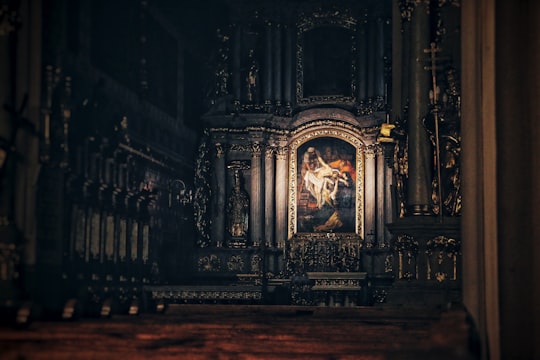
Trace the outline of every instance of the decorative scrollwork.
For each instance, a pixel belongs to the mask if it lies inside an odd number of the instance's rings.
[[[229,271],[235,272],[239,272],[243,271],[244,267],[244,259],[239,255],[234,255],[232,256],[231,256],[227,263],[227,267]]]
[[[394,250],[398,253],[398,275],[399,279],[405,279],[409,280],[418,278],[418,266],[417,262],[419,247],[419,243],[410,235],[403,234],[397,236],[394,246]]]
[[[289,274],[294,275],[301,275],[310,272],[339,271],[342,272],[355,272],[360,271],[360,251],[362,247],[362,242],[356,234],[340,234],[334,239],[330,239],[323,234],[314,234],[311,236],[296,236],[291,240],[286,267]]]
[[[211,188],[208,181],[210,172],[210,163],[208,147],[207,143],[208,133],[205,131],[205,138],[200,144],[196,162],[195,176],[194,180],[195,192],[193,198],[193,203],[195,223],[198,233],[197,245],[201,247],[206,247],[210,245],[210,234],[208,230],[210,227],[211,221],[209,217],[209,212],[208,208],[211,194]]]
[[[198,263],[198,267],[199,271],[204,272],[217,272],[221,271],[221,262],[220,258],[216,255],[215,254],[211,254],[211,255],[199,258]]]
[[[456,280],[457,278],[457,260],[461,253],[461,241],[443,236],[438,236],[429,240],[426,245],[427,266],[427,280],[434,278],[439,282],[441,282],[447,279]]]

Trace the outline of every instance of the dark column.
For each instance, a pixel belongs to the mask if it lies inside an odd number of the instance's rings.
[[[274,99],[276,106],[280,106],[282,99],[282,83],[281,79],[282,75],[282,55],[281,28],[280,24],[275,24],[273,35],[273,45],[274,57],[273,61],[274,69],[274,81],[273,85],[274,91]]]
[[[240,101],[242,92],[241,91],[242,82],[241,79],[241,38],[242,32],[241,26],[237,24],[235,27],[233,42],[233,63],[232,76],[234,100],[236,104]]]
[[[409,80],[410,76],[409,72],[411,55],[410,57],[410,46],[411,42],[410,35],[410,19],[407,15],[407,13],[401,14],[402,20],[402,24],[401,39],[402,41],[401,66],[395,70],[399,71],[401,75],[401,86],[400,91],[401,95],[400,100],[401,105],[399,109],[397,107],[396,110],[400,113],[400,117],[404,117],[407,110],[409,97]]]
[[[408,204],[413,215],[423,215],[429,213],[430,193],[430,173],[431,169],[430,152],[430,145],[427,133],[423,126],[422,120],[428,111],[429,77],[429,72],[424,69],[426,56],[424,49],[429,48],[430,40],[430,32],[428,8],[428,4],[420,1],[412,11],[411,25],[410,66],[409,92],[410,102],[408,123],[409,145],[409,161]]]
[[[265,28],[265,35],[264,60],[264,73],[263,88],[263,101],[266,106],[270,106],[272,98],[272,82],[273,78],[272,75],[272,68],[273,64],[272,59],[272,23],[267,21]]]
[[[225,163],[225,153],[222,144],[218,143],[216,145],[216,157],[214,162],[215,180],[216,182],[213,188],[216,193],[216,201],[215,203],[216,209],[214,209],[215,218],[212,229],[212,241],[217,247],[221,247],[224,243],[225,223],[226,182]]]
[[[292,88],[293,90],[292,81],[292,67],[293,59],[292,38],[293,32],[290,27],[286,26],[285,29],[285,44],[284,77],[284,98],[286,108],[291,108],[292,98]]]
[[[367,40],[367,97],[371,99],[375,94],[375,61],[376,55],[375,46],[376,24],[374,19],[370,19],[367,24],[368,33]]]
[[[402,118],[401,109],[402,111],[402,83],[404,74],[402,70],[402,62],[403,56],[402,52],[403,46],[403,38],[401,30],[401,15],[399,9],[399,0],[393,0],[392,11],[392,74],[392,88],[391,109],[391,116],[392,122],[398,117]]]
[[[377,98],[381,98],[385,96],[384,85],[384,21],[381,17],[376,20],[375,30],[376,29],[375,37],[374,52],[375,56],[374,71],[375,75],[374,82],[374,94]]]
[[[366,23],[366,19],[361,19],[358,24],[357,31],[357,70],[358,75],[357,88],[357,101],[360,102],[366,100],[367,88],[367,46]]]

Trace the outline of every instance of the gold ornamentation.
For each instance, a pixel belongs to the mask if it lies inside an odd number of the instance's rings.
[[[213,254],[199,258],[198,263],[198,267],[199,271],[204,272],[216,272],[221,271],[221,261],[217,255]]]
[[[241,255],[234,255],[233,256],[232,255],[227,263],[227,267],[229,271],[235,272],[239,272],[243,271],[244,267],[244,261]]]
[[[255,274],[257,274],[261,273],[262,267],[262,259],[260,255],[256,254],[251,257],[251,272]]]
[[[390,254],[386,256],[384,264],[384,271],[385,273],[389,273],[393,272],[393,259],[394,259],[392,254]]]
[[[427,279],[429,280],[434,277],[439,282],[447,279],[452,280],[457,280],[457,265],[458,258],[461,254],[461,241],[443,236],[438,236],[429,240],[426,245],[427,267]]]
[[[216,157],[218,158],[222,158],[224,156],[225,152],[225,150],[222,144],[220,143],[216,143],[215,145],[216,153]]]
[[[302,14],[298,22],[297,31],[297,38],[296,57],[297,61],[296,72],[296,98],[298,104],[307,104],[315,102],[320,103],[334,103],[338,102],[354,104],[356,83],[355,77],[356,61],[354,57],[352,61],[350,78],[351,86],[351,96],[339,96],[330,95],[324,96],[304,97],[304,33],[315,28],[328,25],[341,27],[351,31],[350,45],[352,54],[355,54],[355,31],[357,22],[356,18],[349,13],[348,10],[323,10],[318,8],[308,16]]]
[[[297,234],[292,238],[290,242],[286,267],[287,271],[290,275],[299,275],[309,272],[357,272],[361,270],[360,265],[360,255],[363,244],[360,237],[356,234],[322,234],[314,233],[312,234]]]
[[[398,255],[398,279],[405,279],[409,280],[414,279],[418,279],[418,266],[417,262],[419,246],[418,242],[411,236],[405,234],[398,235],[396,241],[394,245],[394,249]]]

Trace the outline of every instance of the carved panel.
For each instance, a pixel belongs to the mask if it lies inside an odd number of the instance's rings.
[[[412,236],[403,234],[402,235],[398,235],[395,243],[394,248],[397,253],[398,257],[398,279],[405,279],[409,280],[414,279],[418,279],[418,252],[419,246],[418,242]]]
[[[355,80],[356,62],[355,35],[356,19],[345,11],[335,11],[316,11],[308,16],[302,15],[299,20],[297,30],[297,44],[296,55],[297,61],[296,78],[296,95],[298,104],[314,102],[342,102],[355,103]],[[332,59],[332,55],[338,53],[342,55],[339,59]],[[340,80],[330,87],[325,85],[331,84],[336,80]],[[330,49],[340,46],[340,51]],[[322,88],[316,84],[325,84]],[[328,75],[328,80],[323,78]],[[340,61],[344,62],[340,66]]]
[[[289,247],[287,263],[287,272],[293,276],[300,275],[310,272],[356,272],[361,270],[360,253],[363,244],[359,236],[352,234],[329,234],[323,234],[299,235],[294,237],[290,243]]]
[[[426,246],[427,266],[427,279],[430,280],[434,279],[438,282],[442,282],[446,280],[457,280],[458,276],[457,274],[458,258],[461,254],[461,241],[443,236],[437,236],[427,242]]]

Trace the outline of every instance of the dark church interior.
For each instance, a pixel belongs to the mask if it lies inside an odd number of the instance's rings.
[[[535,261],[540,253],[540,88],[540,3],[536,1],[470,0],[0,0],[0,358],[5,359],[488,359],[540,359],[540,261]]]

